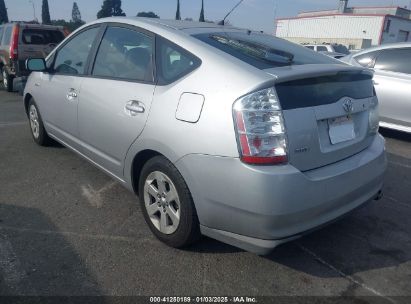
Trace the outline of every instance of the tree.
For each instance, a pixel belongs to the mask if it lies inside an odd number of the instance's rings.
[[[122,4],[121,0],[113,0],[113,15],[111,16],[126,16],[126,15],[122,10],[121,6]]]
[[[177,0],[177,5],[176,18],[174,19],[178,20],[181,20],[180,7],[180,0]]]
[[[57,26],[62,26],[68,29],[70,33],[71,32],[72,32],[81,26],[85,24],[85,22],[81,20],[80,22],[72,22],[74,21],[67,22],[66,20],[60,19],[58,20],[53,20],[52,19],[51,24]]]
[[[72,22],[76,23],[80,23],[82,22],[81,15],[79,8],[76,2],[73,3],[72,14]]]
[[[0,0],[0,24],[4,23],[8,23],[9,22],[8,15],[4,0]]]
[[[112,13],[112,0],[104,0],[103,4],[102,5],[101,10],[97,13],[97,17],[98,19],[112,16],[111,11]]]
[[[204,0],[202,0],[202,7],[201,9],[199,21],[201,22],[205,22],[204,9]]]
[[[137,17],[141,17],[154,18],[161,18],[158,15],[151,11],[149,12],[139,12],[137,15]]]
[[[42,20],[43,24],[51,24],[50,14],[49,9],[48,0],[43,0],[42,3]]]
[[[106,17],[117,16],[126,16],[124,12],[122,11],[121,6],[121,0],[104,0],[103,4],[100,11],[98,12],[97,17],[98,19]]]

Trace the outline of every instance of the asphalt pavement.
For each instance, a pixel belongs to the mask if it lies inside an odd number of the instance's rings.
[[[47,296],[96,295],[117,296],[134,295],[181,296],[185,295],[278,296],[371,296],[375,298],[363,298],[361,304],[377,299],[385,303],[411,303],[411,136],[395,132],[382,130],[386,138],[389,162],[383,199],[372,203],[337,222],[296,241],[280,246],[269,256],[261,257],[207,238],[188,250],[177,250],[165,246],[152,235],[145,223],[136,197],[92,165],[64,147],[57,145],[46,148],[37,146],[32,139],[20,95],[0,91],[0,295],[36,295]]]

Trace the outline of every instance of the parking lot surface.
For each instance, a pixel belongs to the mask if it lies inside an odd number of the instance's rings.
[[[383,199],[372,203],[337,222],[296,241],[280,246],[269,256],[261,257],[207,238],[188,250],[178,250],[167,247],[155,239],[145,223],[136,197],[96,168],[69,150],[58,145],[46,148],[38,147],[32,139],[20,96],[0,91],[0,295],[178,295],[313,296],[374,296],[384,303],[409,303],[411,292],[411,136],[389,131],[382,132],[386,137],[389,162]],[[372,298],[363,298],[363,302],[372,302]]]

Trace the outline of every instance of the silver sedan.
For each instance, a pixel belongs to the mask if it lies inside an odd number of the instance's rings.
[[[371,72],[361,67],[352,67],[289,42],[261,33],[204,23],[170,21],[134,18],[108,18],[90,23],[76,31],[58,46],[46,59],[30,59],[25,63],[32,72],[23,95],[34,141],[40,145],[46,145],[55,140],[70,148],[138,195],[146,222],[154,234],[168,245],[179,248],[189,245],[205,235],[259,254],[268,253],[278,245],[328,223],[360,206],[381,196],[386,161],[383,138],[378,134],[378,101],[374,91]]]
[[[410,133],[411,133],[411,43],[397,43],[395,44],[388,44],[373,48],[368,49],[343,58],[341,60],[356,66],[363,66],[375,69],[375,86],[380,103],[380,126]]]

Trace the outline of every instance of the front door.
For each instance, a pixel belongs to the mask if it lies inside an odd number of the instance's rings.
[[[49,59],[54,62],[48,62],[51,66],[51,72],[43,72],[41,82],[34,84],[40,87],[38,91],[38,98],[41,102],[40,106],[48,132],[75,149],[79,149],[77,113],[82,80],[81,76],[87,73],[86,69],[91,50],[93,43],[97,36],[100,27],[94,27],[85,30],[76,35],[60,48],[54,56]]]
[[[123,164],[128,150],[131,145],[141,133],[145,125],[152,102],[155,86],[153,80],[153,62],[154,36],[149,33],[140,31],[133,27],[119,25],[107,27],[96,56],[91,76],[84,79],[82,84],[78,114],[80,139],[81,137],[84,154],[108,171],[119,178],[123,177]]]

